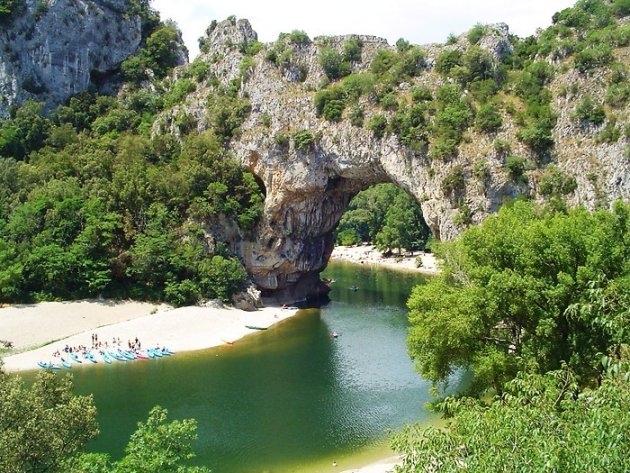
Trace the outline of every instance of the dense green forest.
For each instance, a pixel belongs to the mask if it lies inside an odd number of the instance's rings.
[[[409,251],[424,250],[430,236],[430,231],[424,220],[421,209],[414,199],[401,189],[393,184],[379,184],[357,194],[350,203],[340,222],[336,232],[336,242],[340,245],[355,245],[365,242],[374,243],[378,249],[384,252],[396,250],[400,253],[403,249]]]
[[[197,64],[191,65],[184,83],[164,79],[174,64],[174,43],[178,34],[174,25],[161,22],[158,14],[146,6],[142,13],[144,24],[144,47],[121,65],[123,77],[127,83],[117,98],[87,92],[71,98],[68,103],[46,113],[42,104],[30,101],[12,112],[11,118],[0,123],[0,301],[22,301],[107,296],[162,300],[178,305],[214,298],[228,299],[246,281],[246,271],[224,243],[211,238],[210,226],[236,224],[243,234],[251,231],[262,211],[263,194],[252,174],[244,172],[229,150],[229,140],[248,112],[248,102],[237,97],[238,88],[221,89],[212,97],[213,127],[202,134],[192,132],[179,138],[173,135],[151,133],[157,114],[181,100],[193,82],[204,77]],[[147,87],[145,73],[153,70],[155,89]],[[189,119],[183,113],[179,120]]]

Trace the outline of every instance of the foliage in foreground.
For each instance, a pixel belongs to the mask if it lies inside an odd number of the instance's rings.
[[[196,438],[196,421],[188,420],[167,422],[167,411],[157,406],[150,413],[146,423],[139,423],[125,450],[126,455],[119,461],[113,463],[107,454],[81,453],[86,443],[99,434],[95,407],[91,396],[74,396],[71,377],[59,375],[49,371],[39,372],[35,381],[31,387],[27,387],[19,376],[9,376],[0,368],[0,471],[7,473],[64,473],[70,471],[74,473],[152,473],[156,472],[203,473],[209,471],[205,468],[181,466],[183,462],[194,457],[191,444]]]
[[[403,465],[396,470],[402,473],[431,472],[477,472],[481,473],[505,471],[533,472],[624,472],[630,469],[630,383],[618,377],[608,376],[597,389],[580,392],[570,370],[564,369],[543,375],[521,375],[506,385],[504,393],[488,404],[472,398],[444,399],[439,406],[443,412],[451,417],[446,428],[409,426],[394,440],[394,448],[403,453]]]
[[[529,203],[517,202],[502,208],[498,215],[487,219],[481,226],[467,230],[457,241],[440,245],[436,252],[445,263],[443,274],[425,284],[415,288],[408,302],[411,322],[409,346],[421,374],[436,383],[442,381],[458,367],[471,368],[474,376],[473,389],[493,387],[500,393],[503,385],[521,371],[545,373],[567,363],[584,385],[599,375],[600,355],[608,353],[618,354],[622,346],[628,343],[630,288],[630,247],[629,206],[618,202],[612,211],[589,212],[581,207],[562,214],[544,211]]]

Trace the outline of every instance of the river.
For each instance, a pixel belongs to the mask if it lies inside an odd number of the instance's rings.
[[[330,303],[320,309],[306,309],[271,330],[245,338],[234,345],[196,352],[178,354],[171,358],[74,370],[75,390],[81,394],[94,394],[101,434],[89,447],[93,451],[105,451],[118,459],[138,421],[144,420],[154,404],[168,408],[171,419],[197,418],[199,439],[195,444],[197,455],[194,463],[208,466],[216,473],[273,473],[333,471],[332,461],[337,461],[339,470],[388,454],[387,445],[392,432],[411,422],[430,422],[432,417],[422,406],[430,397],[430,384],[418,376],[406,351],[407,321],[405,303],[413,286],[424,281],[420,275],[332,262],[323,276],[334,279]]]

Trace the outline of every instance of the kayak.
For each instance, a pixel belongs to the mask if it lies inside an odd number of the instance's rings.
[[[128,351],[122,350],[119,349],[119,351],[120,355],[128,360],[135,360],[135,355],[134,355]]]
[[[122,356],[114,351],[109,351],[109,355],[113,358],[120,361],[127,361],[127,359]]]
[[[153,351],[152,349],[146,349],[145,351],[148,357],[151,358],[156,358],[157,356]]]
[[[97,361],[93,354],[90,352],[86,352],[84,356],[85,356],[86,360],[87,359],[93,363],[97,363]]]
[[[172,352],[166,348],[163,348],[159,351],[163,354],[161,355],[169,356],[173,355],[173,352]]]
[[[147,359],[150,357],[141,351],[138,351],[134,353],[138,359]]]
[[[104,352],[102,352],[101,355],[102,358],[106,363],[111,364],[112,361],[108,354]]]
[[[60,359],[61,364],[66,368],[71,368],[72,366],[69,362],[62,357]]]
[[[77,363],[82,363],[82,362],[75,353],[69,353],[70,358]]]
[[[155,357],[162,357],[164,356],[162,352],[161,354],[161,351],[157,349],[150,349],[152,353],[153,353]]]

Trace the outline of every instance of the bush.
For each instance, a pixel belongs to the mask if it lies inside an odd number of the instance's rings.
[[[345,61],[352,62],[360,62],[361,60],[363,43],[360,39],[350,38],[344,42],[343,49],[343,57]]]
[[[363,126],[364,120],[364,114],[363,109],[359,107],[356,107],[350,111],[350,121],[352,126],[361,127]]]
[[[596,45],[597,46],[586,47],[575,55],[574,61],[576,69],[582,73],[586,73],[594,69],[610,64],[613,60],[612,47],[606,44]]]
[[[447,50],[440,53],[436,60],[435,67],[436,72],[440,73],[441,75],[445,77],[450,75],[451,71],[454,67],[463,65],[463,55],[461,51],[454,49],[452,50]]]
[[[315,141],[315,137],[311,132],[307,130],[302,131],[298,132],[293,135],[293,139],[295,146],[297,150],[305,152],[312,150],[314,146]]]
[[[443,179],[441,183],[441,187],[442,191],[446,196],[461,192],[465,189],[465,171],[462,165],[457,165],[452,168],[447,176]]]
[[[467,39],[472,45],[476,45],[483,37],[486,34],[487,28],[484,24],[476,24],[467,34]]]
[[[538,191],[541,195],[548,196],[563,196],[572,193],[577,187],[577,183],[574,176],[569,176],[555,166],[548,166],[540,178],[538,185]]]
[[[492,103],[487,103],[482,105],[476,115],[474,122],[475,128],[479,131],[489,133],[495,132],[502,127],[502,118],[496,105]]]
[[[337,122],[341,120],[345,104],[344,100],[332,99],[334,100],[327,101],[324,107],[323,111],[323,115],[326,120],[330,121]]]
[[[349,63],[345,62],[341,54],[334,49],[329,47],[324,47],[319,54],[319,61],[326,74],[330,80],[336,80],[349,74],[350,72],[350,68]]]
[[[374,115],[368,123],[368,129],[372,131],[377,139],[381,139],[384,135],[387,128],[387,120],[385,116],[381,115]]]
[[[511,179],[514,181],[520,180],[523,176],[526,169],[526,159],[518,156],[510,155],[506,160],[505,166]]]
[[[607,104],[614,108],[622,108],[626,106],[630,100],[630,85],[626,82],[617,83],[611,84],[606,93],[605,99]]]
[[[574,113],[575,119],[591,123],[595,125],[600,125],[605,121],[606,115],[603,106],[594,102],[590,96],[585,96],[582,100],[575,108]]]
[[[412,100],[415,102],[425,102],[430,101],[433,99],[431,91],[428,87],[424,86],[417,86],[412,88],[411,93]]]

